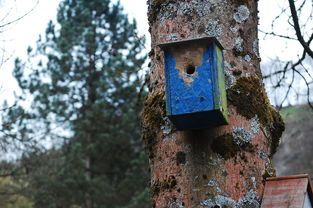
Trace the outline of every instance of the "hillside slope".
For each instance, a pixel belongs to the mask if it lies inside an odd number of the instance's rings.
[[[276,154],[275,153],[273,161],[277,170],[277,176],[305,173],[311,174],[310,175],[313,180],[313,112],[308,106],[304,105],[299,106],[289,107],[282,110],[281,113],[285,120],[286,125],[286,129],[282,137],[281,143]]]

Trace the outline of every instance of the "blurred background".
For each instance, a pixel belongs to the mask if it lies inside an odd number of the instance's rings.
[[[0,153],[0,207],[17,208],[101,207],[120,208],[150,207],[149,196],[149,180],[148,159],[145,154],[140,133],[140,115],[147,90],[148,54],[150,50],[150,42],[146,0],[129,1],[125,0],[62,0],[47,1],[41,0],[0,0],[0,94],[1,100]],[[299,28],[293,27],[289,3],[281,0],[269,3],[265,0],[260,0],[259,5],[259,42],[262,73],[265,86],[272,104],[280,111],[287,125],[279,148],[273,159],[278,175],[288,175],[308,172],[313,178],[313,108],[311,104],[312,98],[312,59],[310,45],[313,38],[312,0],[295,0]],[[299,30],[304,42],[296,35]]]

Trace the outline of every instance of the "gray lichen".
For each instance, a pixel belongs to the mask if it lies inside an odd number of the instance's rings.
[[[215,191],[218,193],[221,193],[222,192],[220,188],[218,186]]]
[[[166,40],[171,41],[177,41],[179,36],[180,35],[173,33],[175,34],[169,34],[166,38]]]
[[[191,1],[194,3],[194,7],[197,15],[200,17],[208,16],[211,12],[210,8],[206,6],[205,7],[206,2],[196,1]]]
[[[264,150],[260,150],[258,153],[260,158],[264,160],[268,160],[269,158]]]
[[[164,121],[160,128],[161,128],[162,131],[163,129],[163,134],[165,135],[169,135],[172,131],[174,127],[173,126],[172,122],[170,121],[168,117],[166,117],[162,120]]]
[[[174,202],[169,202],[168,204],[168,208],[184,208],[183,202],[179,201],[181,200],[177,200]]]
[[[237,33],[238,31],[237,27],[231,27],[230,29],[232,33]]]
[[[251,129],[252,133],[257,134],[258,134],[260,129],[259,120],[257,115],[254,115],[256,116],[252,118],[251,123]]]
[[[246,62],[250,62],[251,61],[251,57],[249,55],[245,55],[245,57],[244,58]]]
[[[225,86],[226,90],[231,88],[235,82],[236,80],[236,78],[231,74],[229,70],[225,70]]]
[[[234,15],[233,17],[236,22],[240,24],[241,23],[248,19],[250,14],[250,12],[248,8],[246,6],[242,5],[238,7],[237,11]]]
[[[272,164],[271,160],[264,150],[260,150],[258,153],[260,158],[264,160],[265,160],[265,168],[266,174],[265,172],[265,177],[271,177],[276,175],[276,172]]]
[[[234,46],[237,52],[238,51],[239,52],[243,52],[243,45],[242,47],[243,39],[240,37],[238,37],[235,41]]]
[[[232,135],[234,138],[235,143],[240,146],[242,146],[250,142],[253,138],[252,134],[248,131],[247,131],[241,127],[234,127],[232,128],[233,132],[232,130]]]
[[[253,183],[253,188],[256,189],[257,183],[256,182],[256,178],[255,177],[251,177],[252,185]]]
[[[212,37],[216,37],[221,35],[222,33],[222,31],[218,24],[218,21],[209,21],[206,26],[205,30],[205,34],[206,32],[207,36]]]
[[[224,64],[225,68],[229,69],[227,70],[232,70],[233,68],[232,67],[228,62],[224,61]]]
[[[257,58],[260,58],[259,51],[258,40],[255,40],[253,43],[253,51]]]
[[[182,3],[180,6],[180,8],[177,13],[177,15],[182,16],[188,16],[192,15],[194,11],[194,7],[191,4],[187,3]]]
[[[210,180],[207,185],[211,187],[216,186],[216,183],[212,180]]]
[[[160,10],[159,14],[163,14],[162,15],[160,18],[161,22],[162,22],[166,19],[174,19],[177,15],[177,11],[179,11],[179,10],[176,5],[171,3],[167,3],[166,5],[162,6],[161,10]]]
[[[249,190],[244,197],[243,197],[238,200],[237,201],[230,198],[222,195],[218,195],[211,199],[208,199],[200,203],[201,206],[212,207],[224,207],[241,208],[245,207],[258,208],[260,207],[259,199],[257,193],[253,190]]]

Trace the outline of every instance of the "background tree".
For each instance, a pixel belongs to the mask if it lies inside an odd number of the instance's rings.
[[[312,12],[313,6],[312,0],[304,0],[298,1],[292,0],[288,0],[288,3],[283,4],[281,11],[273,20],[269,31],[261,31],[267,39],[267,36],[285,40],[289,43],[285,51],[294,55],[290,59],[283,57],[274,58],[270,63],[263,65],[264,73],[265,83],[270,92],[270,96],[276,99],[272,99],[279,108],[287,105],[296,104],[307,102],[313,110],[312,101],[312,94],[313,74],[312,70],[313,52],[312,48],[313,32],[312,28],[313,22]],[[301,49],[298,53],[292,46],[296,45],[300,46]],[[282,25],[284,26],[282,30]]]
[[[63,0],[59,6],[56,25],[50,22],[46,30],[46,36],[38,40],[36,49],[28,48],[28,61],[16,59],[14,73],[22,92],[18,99],[25,102],[31,100],[30,106],[24,105],[19,107],[19,112],[11,108],[8,112],[7,118],[19,118],[8,123],[8,130],[12,136],[20,133],[19,137],[30,139],[36,143],[36,149],[25,149],[21,163],[28,175],[25,179],[29,184],[27,195],[33,199],[34,207],[139,207],[149,206],[146,187],[147,171],[145,165],[146,159],[142,151],[138,118],[141,107],[139,91],[141,82],[138,72],[145,59],[141,54],[142,45],[137,38],[135,22],[130,23],[119,4],[112,5],[109,0]],[[41,148],[48,143],[56,147],[46,150]]]

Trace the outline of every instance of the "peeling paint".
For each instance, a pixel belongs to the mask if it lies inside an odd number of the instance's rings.
[[[233,130],[232,135],[233,136],[236,143],[237,144],[240,146],[241,146],[250,142],[253,138],[252,134],[248,131],[244,129],[241,127],[233,127],[232,130]]]
[[[238,200],[237,201],[230,198],[222,195],[218,195],[211,199],[206,200],[200,203],[201,206],[210,207],[220,207],[220,208],[224,207],[241,208],[245,207],[258,208],[260,207],[259,199],[257,193],[253,190],[251,190],[247,192],[246,195]]]
[[[237,11],[234,15],[233,17],[236,22],[240,24],[241,23],[248,19],[250,14],[250,12],[248,8],[246,6],[242,5],[238,7]]]

